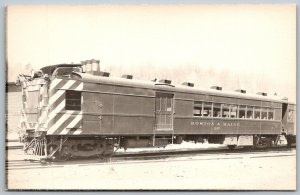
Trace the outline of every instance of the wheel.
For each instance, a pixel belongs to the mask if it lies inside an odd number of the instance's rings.
[[[58,156],[60,160],[66,160],[71,157],[71,155],[70,150],[68,146],[63,146],[60,152],[59,151],[59,156]]]
[[[181,136],[176,136],[175,142],[177,143],[175,144],[181,144],[183,141],[183,137]]]
[[[33,148],[29,148],[26,153],[29,155],[34,155],[35,153],[35,149]]]
[[[41,158],[43,159],[40,159],[40,162],[43,166],[44,165],[48,162],[47,161],[45,158]]]
[[[46,148],[48,148],[48,156],[51,155],[56,148],[58,146],[51,144],[53,145],[50,145]],[[57,156],[57,152],[52,156],[55,157]]]

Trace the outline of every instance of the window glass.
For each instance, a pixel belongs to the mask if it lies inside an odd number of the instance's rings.
[[[78,67],[62,67],[58,68],[53,72],[53,76],[65,76],[70,77],[70,76],[73,71],[76,72],[80,72],[80,68]]]
[[[194,106],[193,115],[196,116],[201,116],[202,110],[202,102],[200,101],[196,101],[194,102]]]
[[[66,93],[66,104],[65,109],[68,110],[81,110],[81,92],[79,91],[73,91],[67,90]]]
[[[247,118],[249,119],[253,119],[253,107],[251,106],[247,106]]]
[[[230,105],[226,104],[222,104],[222,117],[227,118],[231,117],[230,116]]]
[[[256,107],[254,109],[254,119],[260,119],[260,108]]]
[[[195,101],[194,104],[195,106],[202,107],[203,102],[201,101]]]
[[[261,119],[266,120],[267,118],[267,108],[262,108],[261,113]]]
[[[231,105],[231,110],[230,114],[231,118],[237,118],[237,109],[238,111],[237,107],[238,109],[237,105]]]
[[[26,100],[27,100],[27,108],[36,108],[37,106],[38,104],[39,106],[39,92],[41,91],[28,91],[28,96]]]
[[[203,107],[203,116],[208,117],[212,116],[211,115],[212,109],[212,103],[204,102]]]
[[[27,101],[26,94],[24,92],[22,95],[22,101],[25,102]]]
[[[294,119],[294,110],[290,109],[289,108],[288,117],[288,121],[293,121]]]
[[[219,103],[214,103],[213,106],[213,117],[221,117],[221,104]]]
[[[194,116],[201,116],[201,113],[202,107],[194,107]]]
[[[239,108],[239,118],[246,118],[246,106],[242,105],[240,105]]]
[[[44,88],[43,94],[41,98],[41,100],[43,104],[42,106],[44,106],[44,107],[48,105],[49,100],[47,88]]]
[[[161,97],[156,97],[156,111],[160,111],[161,109]]]
[[[274,120],[274,109],[272,108],[268,108],[268,119],[270,120]]]
[[[167,99],[166,97],[161,97],[161,111],[166,111]]]
[[[193,114],[195,116],[201,116],[201,109],[203,108],[199,107],[194,107]]]
[[[172,111],[172,98],[167,98],[167,111]]]

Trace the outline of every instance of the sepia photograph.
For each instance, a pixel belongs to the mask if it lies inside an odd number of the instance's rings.
[[[5,186],[8,191],[31,190],[81,190],[114,191],[132,190],[159,191],[163,190],[182,191],[221,191],[296,190],[296,4],[175,4],[128,4],[10,5],[5,8],[6,96],[6,123]]]

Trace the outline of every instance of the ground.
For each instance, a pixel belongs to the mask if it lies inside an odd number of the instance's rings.
[[[259,190],[296,190],[296,151],[288,153],[284,152],[280,153],[256,154],[236,154],[228,155],[224,154],[204,155],[157,160],[99,164],[88,164],[66,165],[59,167],[32,169],[8,170],[8,189],[87,189],[91,190],[124,189],[144,190],[151,189],[167,190],[171,189],[192,190]]]

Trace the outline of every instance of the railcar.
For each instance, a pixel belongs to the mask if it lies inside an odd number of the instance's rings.
[[[193,83],[185,82],[180,85],[173,85],[170,80],[164,79],[157,81],[142,81],[133,79],[133,75],[124,75],[120,78],[110,77],[109,73],[100,71],[99,60],[88,60],[78,64],[62,64],[44,67],[30,76],[20,75],[17,83],[22,87],[23,102],[21,128],[24,133],[23,137],[25,154],[29,158],[60,158],[96,156],[104,157],[113,154],[115,148],[163,147],[169,144],[180,144],[184,141],[204,142],[224,144],[231,148],[238,146],[248,147],[275,146],[282,140],[286,140],[288,145],[296,143],[295,121],[296,104],[276,96],[270,96],[263,92],[251,95],[242,89],[230,92],[223,91],[221,87],[215,86],[208,89],[195,88]]]

